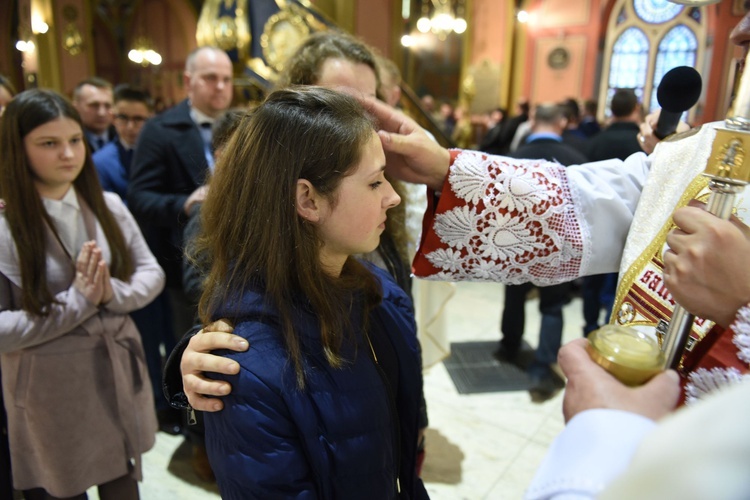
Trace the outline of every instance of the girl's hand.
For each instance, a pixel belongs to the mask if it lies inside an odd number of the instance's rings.
[[[76,260],[76,275],[74,281],[74,287],[89,301],[97,305],[101,304],[103,292],[103,274],[106,264],[102,266],[101,250],[97,246],[95,242],[91,241],[84,244]]]
[[[105,305],[111,301],[114,294],[111,281],[111,275],[108,267],[105,261],[101,260],[99,265],[103,266],[102,281],[103,292],[102,296],[101,305]]]

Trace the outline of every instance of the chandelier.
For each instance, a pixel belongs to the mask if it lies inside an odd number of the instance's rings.
[[[151,41],[145,37],[138,37],[134,43],[134,48],[129,51],[128,57],[133,63],[140,64],[145,67],[149,65],[157,66],[162,63],[162,58],[160,54],[153,49]]]
[[[422,0],[422,15],[417,22],[417,29],[422,33],[432,32],[441,40],[445,40],[448,34],[452,33],[461,34],[465,32],[467,28],[467,23],[464,17],[464,4],[463,0],[457,0],[454,14],[453,2],[450,0]],[[430,16],[430,4],[432,4],[432,12]]]

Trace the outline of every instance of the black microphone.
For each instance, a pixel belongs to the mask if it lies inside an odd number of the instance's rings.
[[[662,108],[658,120],[654,133],[657,138],[662,139],[674,133],[683,113],[694,105],[699,98],[702,87],[701,75],[694,68],[687,66],[680,66],[672,69],[664,75],[657,89],[657,99]]]

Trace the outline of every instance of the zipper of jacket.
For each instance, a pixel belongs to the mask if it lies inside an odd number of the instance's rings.
[[[365,336],[368,342],[372,356],[376,369],[382,380],[385,387],[388,398],[389,412],[393,422],[394,431],[393,438],[395,465],[395,484],[397,497],[401,497],[400,474],[401,459],[400,432],[400,426],[398,417],[398,413],[391,387],[385,374],[379,363],[368,333],[365,331]]]

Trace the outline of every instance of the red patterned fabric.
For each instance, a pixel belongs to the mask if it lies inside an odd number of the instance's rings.
[[[518,160],[467,151],[451,151],[451,170],[438,197],[433,191],[428,191],[428,206],[423,223],[423,238],[413,264],[413,271],[416,276],[445,280],[499,281],[510,284],[530,282],[540,285],[549,285],[567,281],[579,275],[583,250],[580,221],[575,211],[563,167],[555,163],[533,160]]]

